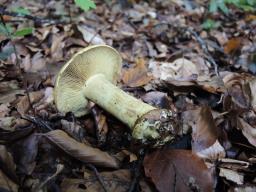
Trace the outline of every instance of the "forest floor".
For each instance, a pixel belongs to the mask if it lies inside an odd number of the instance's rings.
[[[73,0],[63,1],[44,0],[32,1],[18,0],[12,1],[0,0],[0,153],[0,191],[12,192],[25,191],[99,192],[152,191],[244,191],[249,192],[256,191],[256,56],[256,1],[228,1],[221,1],[217,1],[159,0],[127,0],[105,1],[95,0],[96,8],[85,11],[78,7]],[[177,121],[179,125],[175,139],[158,148],[148,145],[140,144],[132,138],[131,130],[123,123],[95,104],[90,103],[90,113],[81,117],[76,117],[71,113],[64,114],[57,110],[53,95],[56,76],[63,65],[76,53],[83,48],[94,44],[108,44],[121,54],[123,66],[118,85],[121,89],[139,99],[156,107],[169,109],[178,114]]]

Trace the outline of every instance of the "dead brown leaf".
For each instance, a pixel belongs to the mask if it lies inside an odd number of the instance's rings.
[[[146,176],[150,177],[159,192],[182,191],[204,191],[206,192],[213,191],[214,187],[214,178],[211,171],[207,167],[202,159],[201,159],[190,151],[186,150],[172,150],[158,150],[146,156],[144,160],[144,167]]]
[[[147,103],[151,105],[156,106],[160,108],[161,108],[169,109],[171,107],[172,101],[168,96],[167,93],[157,91],[147,92],[143,97],[142,95],[142,100]]]
[[[77,179],[65,178],[61,184],[61,188],[63,192],[104,192],[104,191],[101,185],[95,176],[94,173],[88,172],[84,172],[84,179]],[[129,170],[123,169],[121,169],[116,171],[110,172],[101,172],[100,174],[105,186],[108,191],[119,192],[124,192],[128,191],[129,188],[131,183],[131,174]]]
[[[101,110],[95,106],[95,107],[92,108],[92,112],[95,120],[96,128],[96,134],[99,144],[100,145],[104,144],[106,142],[108,130],[107,120],[106,116],[102,113],[102,110]]]
[[[256,128],[252,126],[245,121],[241,118],[238,118],[238,128],[241,129],[243,134],[252,145],[256,147]]]
[[[15,170],[16,168],[16,166],[13,159],[12,155],[9,153],[4,145],[0,145],[0,154],[1,168],[4,174],[9,177],[12,181],[17,182],[18,180]]]
[[[224,109],[229,111],[234,110],[237,112],[242,112],[249,109],[250,105],[250,88],[248,82],[248,80],[251,78],[245,74],[241,74],[228,72],[229,73],[224,74],[223,81],[226,88],[227,88],[228,94],[224,99]]]
[[[16,184],[12,181],[0,170],[0,190],[3,191],[7,191],[18,192],[18,188],[17,184]]]
[[[34,133],[32,134],[24,139],[23,139],[18,140],[13,146],[13,151],[15,155],[14,156],[15,162],[17,165],[17,170],[20,174],[21,173],[28,175],[32,175],[31,174],[35,168],[36,164],[36,159],[38,152],[38,148],[39,136],[38,136]],[[24,134],[25,131],[26,130],[22,130]],[[14,134],[16,133],[11,132]],[[23,138],[24,138],[24,136],[23,134]],[[16,137],[18,136],[17,134]]]
[[[114,156],[121,161],[122,161],[126,158],[128,157],[129,158],[129,162],[132,162],[138,160],[138,157],[133,153],[127,150],[123,150],[121,151]]]
[[[62,40],[65,38],[65,35],[58,35],[54,34],[52,38],[52,44],[50,49],[51,53],[51,58],[52,56],[53,61],[59,61],[63,60],[63,49],[65,45],[65,41]]]
[[[83,128],[76,122],[72,122],[62,119],[61,121],[62,129],[77,140],[80,141],[82,140],[83,134]]]
[[[255,95],[256,91],[256,78],[255,78],[253,79],[249,82],[249,83],[251,95],[251,100],[252,98],[251,104],[254,111],[256,112],[256,93]]]
[[[0,117],[4,117],[8,115],[10,111],[9,104],[8,103],[6,104],[0,104]]]
[[[239,185],[242,185],[244,182],[244,176],[243,174],[236,171],[230,169],[220,168],[220,173],[218,174],[222,177],[225,177],[226,179],[235,183]]]
[[[31,106],[30,105],[29,100],[27,95],[26,95],[22,97],[21,98],[17,104],[17,111],[21,114],[23,115],[27,113],[30,107],[33,107]],[[30,92],[29,95],[31,103],[32,104],[36,103],[37,102],[41,99],[42,99],[44,95],[43,92],[39,91],[35,91],[37,92]]]
[[[238,37],[239,38],[234,38],[227,40],[229,41],[225,44],[224,48],[224,52],[227,54],[230,54],[235,51],[241,48],[242,39]]]
[[[15,123],[15,118],[13,117],[0,117],[0,127],[5,130],[12,131],[14,130],[14,126],[13,126]]]
[[[119,162],[115,158],[111,156],[106,152],[101,151],[100,149],[89,146],[79,142],[68,136],[64,131],[59,130],[55,130],[45,134],[45,138],[46,137],[52,142],[65,152],[71,156],[85,163],[91,163],[97,166],[107,167],[114,168],[118,168],[119,166]]]
[[[147,67],[146,66],[146,61],[142,58],[140,58],[136,60],[136,65],[134,68],[130,68],[124,71],[123,73],[122,80],[124,83],[126,85],[130,87],[137,87],[142,86],[148,83],[152,80],[152,77],[148,75]]]
[[[42,53],[41,52],[37,52],[35,55],[34,54],[31,60],[31,66],[29,70],[26,72],[38,72],[42,70],[45,70],[46,65],[46,61]]]
[[[193,131],[192,137],[193,139],[192,146],[192,150],[197,153],[200,157],[216,160],[225,156],[225,151],[223,147],[220,144],[218,140],[218,133],[217,126],[216,126],[212,115],[211,110],[208,106],[203,106],[197,111],[194,111],[195,115],[193,126],[192,125]]]
[[[198,66],[189,60],[184,58],[180,58],[178,59],[177,59],[171,63],[164,62],[150,61],[149,68],[151,68],[153,74],[155,78],[160,78],[160,80],[167,80],[171,79],[178,80],[188,80],[193,79],[199,75],[199,71]]]

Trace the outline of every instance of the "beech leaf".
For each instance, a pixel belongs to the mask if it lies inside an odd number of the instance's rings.
[[[190,151],[186,150],[158,150],[146,156],[144,160],[144,168],[146,176],[150,177],[159,192],[182,191],[213,191],[214,185],[214,178],[210,169],[208,169],[204,161]]]
[[[91,163],[97,166],[113,168],[118,168],[119,166],[119,162],[113,157],[106,152],[104,152],[97,148],[94,148],[83,143],[81,143],[72,138],[62,130],[55,130],[45,134],[46,137],[52,142],[65,152],[71,156],[85,163]]]

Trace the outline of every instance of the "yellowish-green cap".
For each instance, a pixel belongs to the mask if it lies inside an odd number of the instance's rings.
[[[87,114],[88,112],[87,108],[88,102],[86,98],[83,93],[83,87],[88,79],[94,75],[99,74],[103,74],[106,78],[115,85],[121,69],[122,61],[120,54],[113,48],[109,46],[105,45],[96,45],[94,46],[90,46],[80,51],[73,56],[61,69],[57,77],[55,85],[54,96],[55,102],[58,110],[63,113],[72,112],[77,116],[81,116]],[[97,89],[97,87],[94,88]]]

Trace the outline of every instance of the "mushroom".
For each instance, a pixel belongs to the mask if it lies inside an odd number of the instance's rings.
[[[111,47],[106,45],[96,45],[94,46],[90,46],[82,50],[73,56],[71,60],[66,63],[60,71],[57,77],[55,87],[54,96],[57,109],[61,112],[73,112],[75,116],[81,116],[88,113],[88,100],[92,101],[113,115],[132,129],[132,137],[144,143],[152,143],[157,144],[164,143],[174,138],[174,134],[176,122],[176,115],[172,111],[165,109],[158,109],[150,105],[145,103],[126,93],[116,86],[117,80],[121,70],[122,61],[121,57],[117,51]]]

